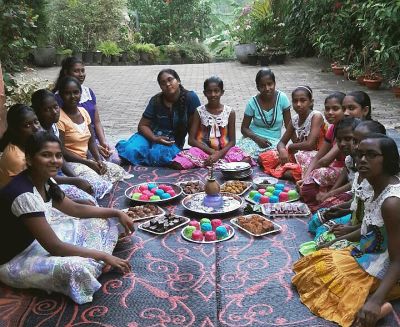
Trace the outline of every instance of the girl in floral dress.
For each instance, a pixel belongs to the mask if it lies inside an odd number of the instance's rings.
[[[300,150],[307,151],[314,150],[318,150],[321,142],[325,133],[326,125],[323,115],[319,112],[313,110],[313,99],[311,87],[306,86],[298,86],[292,93],[292,104],[296,114],[291,120],[283,136],[279,142],[276,149],[261,153],[259,157],[259,161],[266,173],[275,177],[296,180],[300,180],[302,171],[300,165],[295,162],[294,153]],[[293,142],[286,147],[287,143],[291,140]]]
[[[225,162],[235,162],[244,161],[255,164],[250,157],[235,145],[235,114],[234,110],[219,101],[224,92],[223,81],[217,77],[210,77],[204,83],[204,95],[207,97],[208,103],[197,108],[189,132],[189,145],[193,146],[188,150],[181,151],[174,159],[173,167],[180,169],[189,169],[199,167],[204,167],[216,163],[217,166]]]

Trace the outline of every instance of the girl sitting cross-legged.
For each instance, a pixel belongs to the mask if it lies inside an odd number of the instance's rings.
[[[294,154],[299,150],[305,151],[318,150],[326,130],[326,124],[323,115],[318,111],[313,111],[313,99],[311,87],[306,86],[298,86],[292,93],[292,106],[296,113],[289,124],[284,134],[278,144],[276,150],[269,150],[260,154],[259,161],[265,172],[270,175],[279,178],[291,179],[297,181],[301,179],[302,172],[300,165],[295,162]],[[286,146],[291,139],[293,143]]]
[[[193,146],[188,150],[183,150],[174,158],[173,167],[179,169],[189,169],[197,167],[203,167],[215,163],[234,162],[245,161],[254,164],[256,163],[239,148],[235,146],[235,114],[234,110],[219,101],[224,93],[223,82],[219,77],[214,76],[207,79],[204,83],[204,94],[207,98],[208,102],[206,105],[200,106],[194,114],[189,133],[189,145]]]
[[[106,265],[129,273],[130,265],[128,261],[111,255],[118,239],[118,221],[128,235],[133,231],[133,222],[124,212],[114,209],[78,204],[68,198],[53,180],[63,163],[63,158],[60,140],[54,135],[44,131],[40,131],[29,138],[26,144],[25,150],[27,169],[16,176],[4,188],[0,189],[0,209],[2,213],[2,237],[0,237],[0,281],[10,286],[18,288],[36,288],[51,292],[59,292],[66,295],[79,304],[91,302],[94,294],[101,286],[97,279]],[[64,214],[64,218],[52,222],[52,210],[53,206]],[[119,220],[108,219],[114,217]],[[94,219],[89,217],[99,217]]]

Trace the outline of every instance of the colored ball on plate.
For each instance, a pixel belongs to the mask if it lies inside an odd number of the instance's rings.
[[[249,197],[251,200],[254,196],[254,195],[258,193],[256,190],[253,190],[249,192]]]
[[[158,186],[158,188],[164,190],[165,192],[165,188],[169,187],[168,186],[164,184],[162,184]]]
[[[298,198],[299,196],[298,192],[295,190],[291,190],[288,192],[289,200],[293,200]]]
[[[213,231],[207,231],[204,235],[205,242],[206,241],[214,241],[218,238],[216,238],[216,233]]]
[[[289,196],[287,192],[281,192],[279,195],[279,200],[280,202],[284,202],[289,200]]]
[[[206,218],[202,218],[200,221],[200,224],[207,223],[211,223],[210,219]]]
[[[149,196],[149,197],[153,195],[153,193],[148,190],[145,190],[141,193],[148,196]]]
[[[219,219],[212,219],[211,222],[212,228],[214,231],[217,227],[222,225],[222,221]]]
[[[253,200],[254,201],[258,203],[260,201],[261,195],[262,194],[258,193],[254,195]]]
[[[259,191],[258,192],[263,195],[266,191],[265,189],[261,188],[257,190]]]
[[[165,192],[172,191],[173,189],[174,188],[168,185],[166,185],[164,189]]]
[[[149,196],[148,196],[144,194],[142,194],[139,199],[140,200],[148,201],[149,200]]]
[[[131,197],[132,199],[137,200],[139,199],[142,194],[137,192],[136,192],[132,194]]]
[[[194,220],[190,221],[188,225],[191,226],[195,227],[196,229],[200,230],[200,223],[198,221]]]
[[[195,230],[196,232],[196,227],[192,226],[186,226],[183,231],[184,236],[190,239],[192,238],[192,235]]]
[[[269,197],[265,196],[261,196],[260,200],[260,204],[269,203]]]
[[[153,183],[149,183],[148,186],[148,190],[153,190],[151,189],[157,188],[157,185]]]
[[[282,191],[283,190],[276,189],[273,193],[273,195],[278,196],[279,196],[279,195]]]
[[[229,236],[227,229],[225,226],[219,226],[217,227],[215,232],[218,240],[224,239],[225,238]]]
[[[278,196],[272,195],[269,199],[270,203],[278,203],[279,201]]]
[[[272,196],[273,194],[269,192],[266,192],[264,195],[268,197]]]
[[[143,184],[145,185],[140,185],[139,187],[139,191],[143,193],[143,191],[148,190],[148,188],[147,184]]]
[[[285,192],[289,192],[290,190],[290,188],[288,187],[286,187],[282,190]]]
[[[270,193],[273,193],[275,189],[275,187],[273,186],[267,186],[266,191]]]
[[[155,191],[155,195],[161,196],[161,195],[165,193],[164,190],[160,189],[158,189]]]
[[[151,202],[152,201],[156,201],[160,200],[160,196],[156,195],[154,195],[150,197]]]
[[[153,189],[150,189],[150,191],[152,194],[156,194],[154,193],[159,189],[155,188],[151,188]]]
[[[275,189],[283,190],[285,186],[283,183],[279,183],[275,184]]]
[[[203,241],[203,234],[200,230],[196,230],[194,231],[193,231],[191,239],[195,241]]]
[[[170,194],[171,197],[176,196],[176,194],[174,190],[168,190],[167,193]]]
[[[171,195],[168,193],[165,193],[161,194],[160,198],[161,196],[161,199],[167,199],[171,198]]]
[[[212,231],[212,227],[211,223],[203,223],[199,226],[201,227],[201,231],[204,233],[208,231]]]

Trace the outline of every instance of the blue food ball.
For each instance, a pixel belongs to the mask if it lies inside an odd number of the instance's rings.
[[[282,191],[283,190],[277,189],[273,192],[274,197],[275,196],[279,196],[279,195]]]
[[[218,239],[223,239],[227,237],[228,237],[228,232],[226,227],[224,226],[218,226],[215,231],[217,238]]]
[[[275,186],[275,189],[282,190],[284,189],[285,185],[281,183],[277,183]]]
[[[161,196],[164,192],[165,194],[164,190],[160,189],[158,189],[155,191],[155,195]]]
[[[148,190],[151,190],[158,187],[157,186],[155,183],[149,183],[148,186]]]
[[[269,198],[271,204],[272,203],[278,203],[279,201],[279,200],[278,196],[274,195]]]
[[[204,233],[208,231],[212,231],[212,227],[211,223],[202,223],[201,226],[201,231]]]
[[[161,199],[167,199],[171,198],[171,195],[168,193],[164,193],[160,195]]]
[[[255,194],[253,197],[253,201],[258,203],[259,202],[262,195],[259,193]]]

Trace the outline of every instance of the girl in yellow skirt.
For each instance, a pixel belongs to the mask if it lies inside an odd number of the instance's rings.
[[[396,176],[399,172],[399,154],[396,144],[392,139],[381,134],[373,134],[361,142],[356,153],[356,166],[360,176],[367,179],[374,191],[374,195],[366,200],[364,216],[361,229],[350,234],[350,241],[360,241],[360,245],[342,250],[322,249],[297,261],[293,268],[295,275],[292,280],[298,291],[301,301],[315,314],[325,319],[333,321],[343,326],[374,326],[378,320],[391,311],[391,306],[387,301],[400,297],[400,237],[400,181]]]

